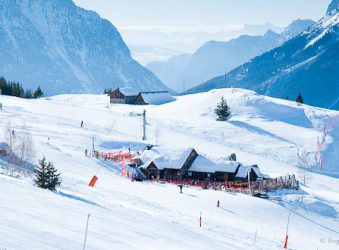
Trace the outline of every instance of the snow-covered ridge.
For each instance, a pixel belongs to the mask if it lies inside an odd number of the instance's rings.
[[[302,33],[307,35],[308,36],[310,40],[305,47],[306,48],[312,46],[323,38],[326,34],[331,32],[334,33],[336,32],[335,28],[338,26],[339,20],[339,14],[336,10],[336,12],[330,14],[321,19],[319,22],[312,26],[304,32]],[[337,38],[338,40],[338,35]]]

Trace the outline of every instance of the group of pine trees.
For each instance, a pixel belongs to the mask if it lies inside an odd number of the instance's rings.
[[[0,77],[0,93],[3,95],[7,95],[12,96],[29,99],[35,99],[40,97],[43,96],[43,93],[40,87],[37,88],[34,92],[30,89],[27,89],[25,90],[20,83],[16,82],[11,82],[2,77]]]

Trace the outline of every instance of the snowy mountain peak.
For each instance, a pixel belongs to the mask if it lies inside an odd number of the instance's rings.
[[[198,85],[205,80],[218,75],[224,74],[229,71],[255,57],[280,45],[304,31],[306,28],[314,23],[312,20],[295,20],[281,33],[275,32],[275,29],[269,28],[264,35],[242,35],[234,39],[227,41],[210,41],[203,44],[193,55],[187,55],[180,57],[174,57],[164,62],[158,62],[150,63],[147,67],[155,73],[164,82],[171,88],[179,92],[181,92]]]
[[[231,71],[226,75],[221,75],[212,79],[201,85],[187,91],[191,93],[209,90],[215,88],[233,87],[246,88],[275,97],[284,98],[295,98],[299,92],[302,92],[306,104],[334,109],[339,109],[339,105],[338,98],[339,94],[338,81],[338,59],[339,52],[338,47],[339,35],[339,13],[336,11],[332,11],[303,32],[274,49],[255,58]]]
[[[307,19],[297,19],[292,22],[292,23],[287,26],[283,33],[283,34],[287,34],[291,37],[293,37],[298,34],[300,33],[308,27],[315,23],[313,20]]]

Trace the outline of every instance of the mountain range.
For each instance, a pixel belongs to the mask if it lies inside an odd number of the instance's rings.
[[[281,33],[277,33],[269,29],[264,35],[243,35],[229,41],[211,41],[207,42],[202,46],[193,54],[186,54],[173,56],[169,60],[161,62],[153,62],[148,64],[147,68],[157,75],[166,85],[176,91],[181,92],[198,85],[204,81],[217,75],[224,74],[246,62],[252,58],[272,49],[277,47],[298,34],[314,23],[312,20],[295,20],[287,27]]]
[[[216,88],[229,87],[236,87],[250,89],[263,94],[275,97],[294,99],[300,91],[306,104],[334,109],[339,109],[339,43],[338,39],[339,7],[339,0],[333,0],[330,5],[325,16],[300,34],[274,49],[255,58],[231,71],[226,75],[216,77],[198,86],[187,91],[187,93],[198,92],[204,91]]]
[[[111,23],[92,11],[85,10],[77,6],[70,0],[0,0],[0,76],[4,76],[6,79],[18,81],[28,88],[36,88],[39,84],[47,95],[69,92],[74,93],[100,93],[106,88],[129,86],[139,90],[167,90],[168,88],[151,72],[132,59],[130,52],[116,28]]]

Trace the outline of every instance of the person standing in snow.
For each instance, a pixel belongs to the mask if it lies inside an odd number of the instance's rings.
[[[218,199],[217,203],[217,207],[220,207],[220,201]]]
[[[85,155],[87,158],[88,151],[89,150],[85,149]]]
[[[83,127],[83,121],[81,121],[81,127]]]
[[[180,189],[180,193],[182,193],[183,185],[181,184],[179,185],[178,185]]]

